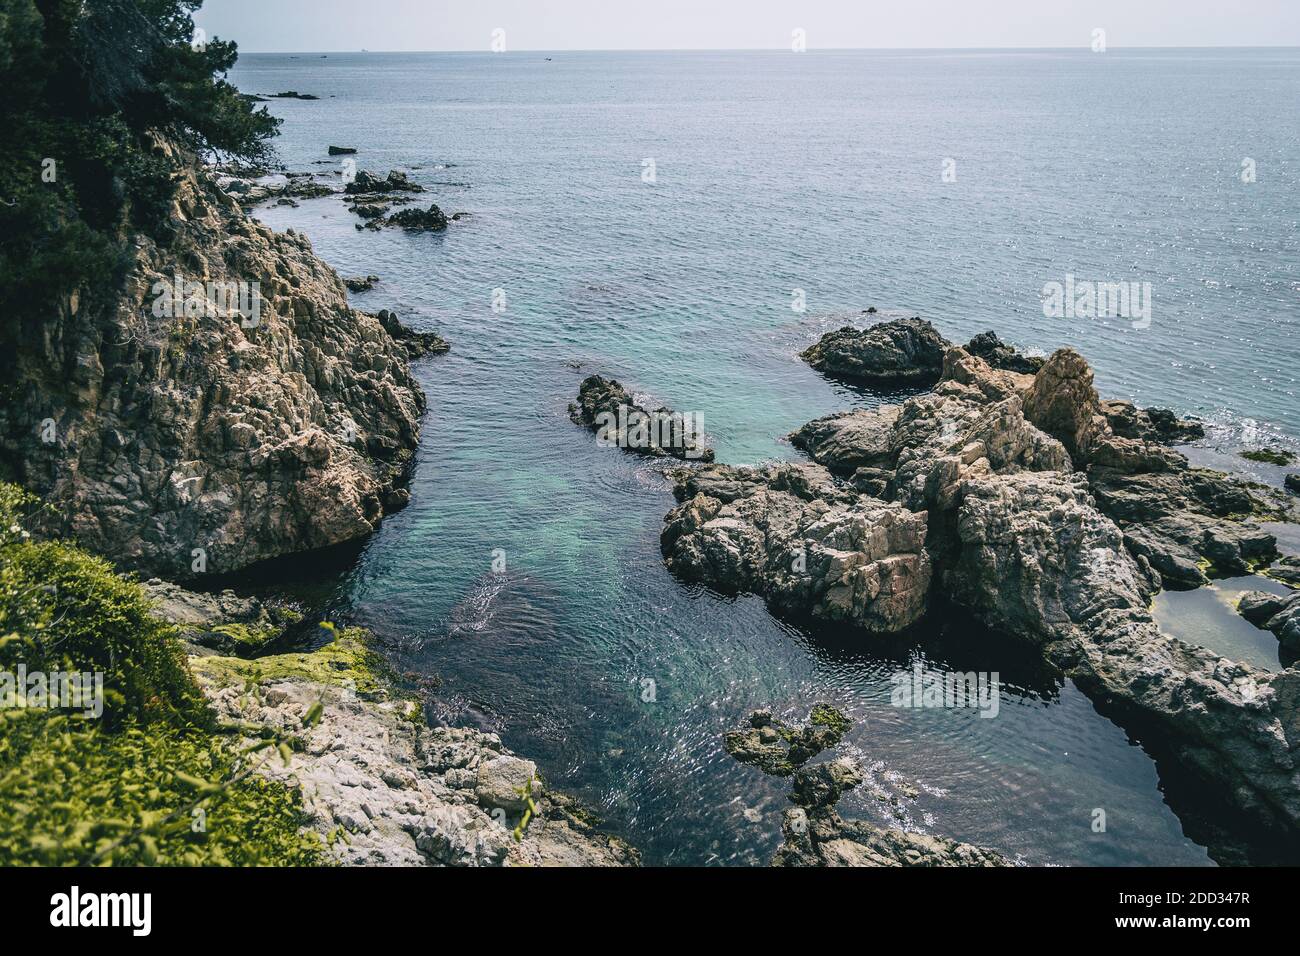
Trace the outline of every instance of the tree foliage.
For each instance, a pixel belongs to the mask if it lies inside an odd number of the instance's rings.
[[[158,136],[196,153],[256,161],[267,159],[278,121],[241,94],[224,78],[238,56],[234,42],[196,37],[191,15],[199,0],[0,0],[0,119],[9,148],[0,167],[0,310],[30,314],[47,308],[75,289],[114,287],[129,232],[155,233],[165,219],[174,167],[155,146]]]

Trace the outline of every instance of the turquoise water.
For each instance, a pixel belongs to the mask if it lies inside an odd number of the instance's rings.
[[[1034,863],[1162,864],[1210,862],[1165,802],[1152,759],[1070,685],[1058,686],[1011,643],[956,622],[917,649],[801,632],[773,620],[755,598],[727,599],[676,583],[661,567],[656,536],[673,499],[654,465],[597,446],[564,412],[584,374],[610,373],[680,410],[700,412],[720,461],[743,464],[797,455],[781,437],[811,417],[882,398],[825,381],[796,358],[797,350],[872,304],[885,316],[922,313],[955,340],[989,328],[1031,350],[1076,345],[1093,361],[1103,393],[1202,414],[1234,432],[1244,420],[1275,442],[1300,434],[1296,386],[1300,245],[1300,51],[1027,53],[693,53],[244,56],[231,78],[249,93],[297,89],[323,98],[269,104],[285,120],[279,151],[290,169],[337,170],[326,145],[356,146],[358,169],[407,169],[445,211],[473,214],[438,236],[363,232],[335,197],[258,212],[272,227],[300,229],[343,275],[378,273],[382,282],[353,300],[362,309],[395,308],[411,326],[440,330],[454,349],[415,368],[430,401],[409,508],[391,518],[329,587],[334,608],[376,628],[403,669],[442,677],[433,716],[488,727],[541,764],[548,781],[581,794],[655,863],[762,863],[776,846],[785,788],[723,754],[720,735],[758,705],[796,714],[826,698],[858,719],[848,743],[876,782],[845,799],[843,811],[982,843]],[[1002,673],[1000,714],[891,708],[891,678],[917,654],[931,666]],[[1045,319],[1038,290],[1065,275],[1153,283],[1152,323]],[[1257,182],[1237,179],[1243,157],[1256,159]],[[1090,831],[1096,807],[1107,809],[1107,833]],[[956,182],[941,181],[944,158],[956,160]],[[793,289],[803,289],[807,311],[792,311]]]

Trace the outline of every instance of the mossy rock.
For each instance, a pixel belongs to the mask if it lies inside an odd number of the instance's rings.
[[[1267,448],[1239,451],[1239,456],[1245,459],[1256,462],[1283,466],[1291,464],[1297,459],[1294,453],[1283,449]]]
[[[367,697],[387,697],[388,675],[386,665],[371,647],[372,636],[368,630],[358,627],[337,628],[331,625],[326,629],[333,632],[334,639],[317,650],[271,655],[250,660],[231,656],[206,656],[191,659],[191,666],[196,674],[211,679],[220,686],[251,683],[262,684],[293,680],[347,688]]]

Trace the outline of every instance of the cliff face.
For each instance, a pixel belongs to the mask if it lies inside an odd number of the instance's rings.
[[[374,317],[348,307],[343,283],[299,234],[277,234],[250,219],[194,165],[180,162],[166,243],[135,235],[125,282],[110,307],[89,307],[96,290],[71,297],[56,314],[36,320],[6,317],[10,395],[0,408],[0,455],[10,476],[44,495],[58,509],[50,528],[116,560],[120,566],[176,579],[235,570],[262,559],[342,542],[371,532],[385,512],[406,503],[402,483],[416,444],[425,400],[407,365],[407,353]]]

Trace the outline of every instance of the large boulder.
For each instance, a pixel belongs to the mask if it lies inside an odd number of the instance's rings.
[[[801,353],[801,357],[818,370],[832,376],[883,387],[912,387],[932,385],[942,374],[943,356],[949,344],[928,321],[916,317],[879,323],[863,330],[847,326],[825,334],[818,342]]]
[[[711,465],[698,473],[678,474],[675,494],[682,503],[666,517],[660,541],[668,568],[684,580],[704,583],[724,593],[753,592],[762,595],[775,612],[794,617],[847,624],[867,632],[894,633],[914,624],[925,612],[931,565],[925,549],[926,515],[837,488],[827,472],[818,466],[783,465],[754,470]]]

